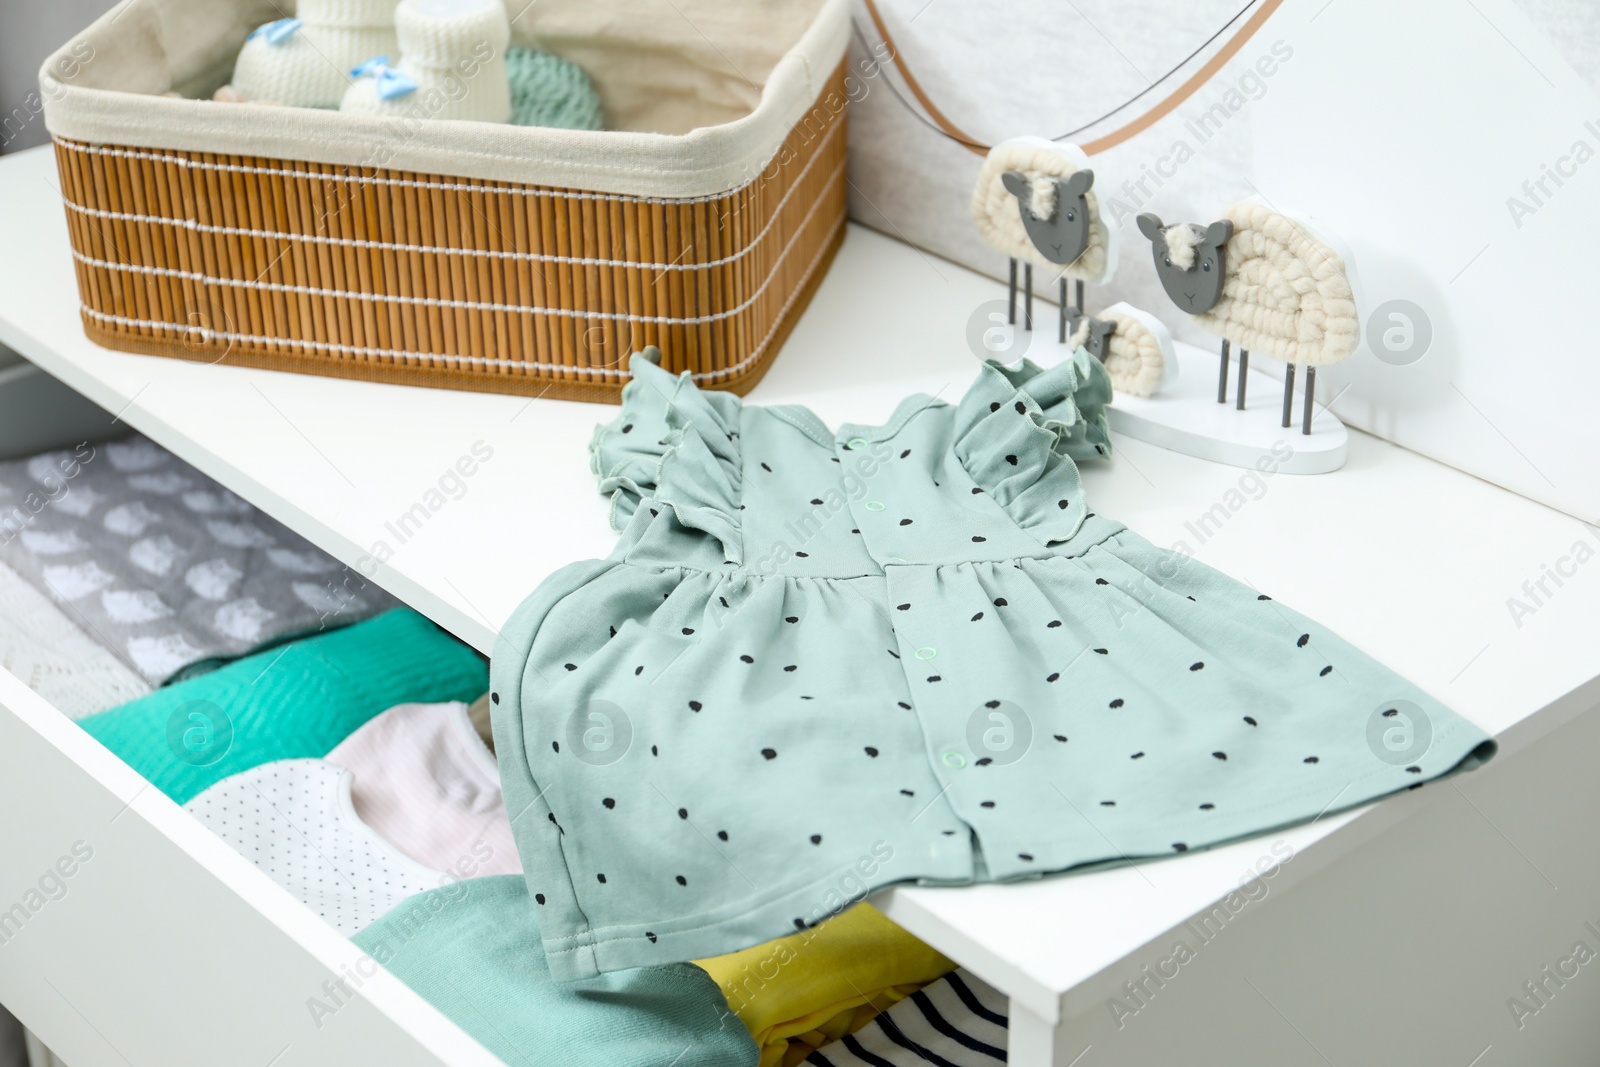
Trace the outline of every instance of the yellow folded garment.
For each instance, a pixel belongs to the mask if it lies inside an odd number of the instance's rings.
[[[877,1015],[926,984],[955,969],[956,964],[893,923],[868,904],[863,903],[808,930],[737,952],[695,962],[719,984],[730,1006],[750,1032],[761,1051],[759,1067],[794,1067],[819,1047],[858,1030]]]

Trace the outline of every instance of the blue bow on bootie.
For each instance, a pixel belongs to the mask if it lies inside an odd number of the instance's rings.
[[[247,39],[253,39],[259,36],[264,36],[269,44],[278,45],[289,39],[302,25],[302,20],[290,17],[281,19],[259,26],[248,35]]]
[[[380,99],[389,100],[414,92],[418,85],[412,77],[404,72],[390,67],[388,56],[378,56],[364,62],[350,71],[354,77],[359,78],[370,75],[375,79],[377,93]]]

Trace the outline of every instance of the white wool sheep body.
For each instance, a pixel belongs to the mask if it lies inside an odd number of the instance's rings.
[[[1001,142],[989,151],[975,185],[971,205],[974,221],[985,240],[1010,258],[1010,320],[1016,322],[1017,264],[1024,263],[1025,328],[1032,329],[1033,265],[1038,264],[1058,277],[1061,332],[1065,333],[1068,308],[1068,279],[1076,282],[1076,305],[1082,311],[1084,283],[1103,284],[1115,273],[1120,242],[1117,224],[1101,211],[1101,201],[1093,189],[1094,175],[1085,153],[1075,145],[1053,142],[1037,137],[1020,137]]]
[[[1305,366],[1327,366],[1349,357],[1360,342],[1360,325],[1350,280],[1342,258],[1301,223],[1265,205],[1248,201],[1233,205],[1223,214],[1235,227],[1227,246],[1227,274],[1221,300],[1209,311],[1193,316],[1202,326],[1246,350],[1264,352],[1287,363]]]
[[[1240,347],[1239,409],[1244,407],[1249,351],[1262,351],[1287,363],[1282,425],[1290,426],[1296,366],[1305,366],[1307,391],[1302,433],[1310,434],[1316,368],[1346,359],[1360,343],[1360,322],[1349,274],[1342,257],[1301,222],[1258,201],[1243,201],[1228,208],[1223,217],[1206,228],[1188,223],[1165,224],[1154,213],[1139,216],[1139,227],[1151,242],[1158,278],[1176,305],[1223,339],[1217,401],[1226,401],[1229,345]]]
[[[1006,187],[1003,177],[1007,172],[1019,172],[1028,181],[1029,207],[1040,218],[1052,217],[1060,206],[1056,199],[1057,182],[1089,169],[1087,156],[1075,145],[1053,142],[1037,137],[1020,137],[1001,142],[989,151],[974,188],[971,211],[980,233],[990,245],[1006,255],[1062,273],[1065,277],[1091,284],[1104,284],[1116,269],[1119,234],[1115,223],[1102,213],[1099,198],[1091,187],[1082,194],[1088,209],[1088,238],[1082,253],[1071,263],[1061,264],[1048,258],[1030,238],[1019,209],[1019,197]]]
[[[1171,334],[1159,320],[1125,302],[1120,302],[1092,317],[1075,313],[1069,343],[1071,349],[1090,346],[1097,323],[1110,324],[1112,329],[1091,352],[1102,360],[1116,392],[1142,397],[1152,396],[1177,377],[1176,351]]]

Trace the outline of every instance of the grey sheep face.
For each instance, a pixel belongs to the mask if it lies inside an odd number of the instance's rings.
[[[1035,215],[1034,210],[1032,183],[1021,171],[1007,171],[1002,176],[1003,185],[1018,201],[1021,219],[1030,241],[1044,258],[1057,265],[1068,265],[1076,261],[1088,247],[1090,236],[1090,213],[1086,195],[1093,184],[1093,170],[1081,169],[1066,178],[1053,179],[1055,187],[1054,210],[1046,217]]]
[[[1104,362],[1108,354],[1110,339],[1116,328],[1116,322],[1112,320],[1101,320],[1087,315],[1088,328],[1083,347],[1099,361]],[[1079,330],[1086,317],[1081,312],[1073,311],[1069,319],[1069,336],[1075,335]]]
[[[1220,220],[1205,228],[1189,223],[1177,223],[1170,227],[1164,225],[1156,214],[1145,213],[1138,216],[1139,229],[1151,241],[1157,274],[1168,296],[1182,310],[1194,316],[1212,310],[1222,298],[1226,269],[1226,246],[1233,233],[1233,223],[1229,220]]]

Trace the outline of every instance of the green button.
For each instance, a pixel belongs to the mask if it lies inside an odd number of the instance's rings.
[[[960,753],[952,750],[944,753],[942,757],[944,764],[954,769],[962,769],[966,764],[966,758]]]
[[[848,447],[852,450],[858,450],[866,448],[869,443],[865,438],[859,437],[848,440]]]
[[[875,501],[869,501],[864,504],[865,509],[872,512],[882,512],[886,506],[883,502]]]
[[[914,653],[915,658],[919,660],[930,660],[937,655],[936,649],[931,646],[924,646],[917,648]]]

